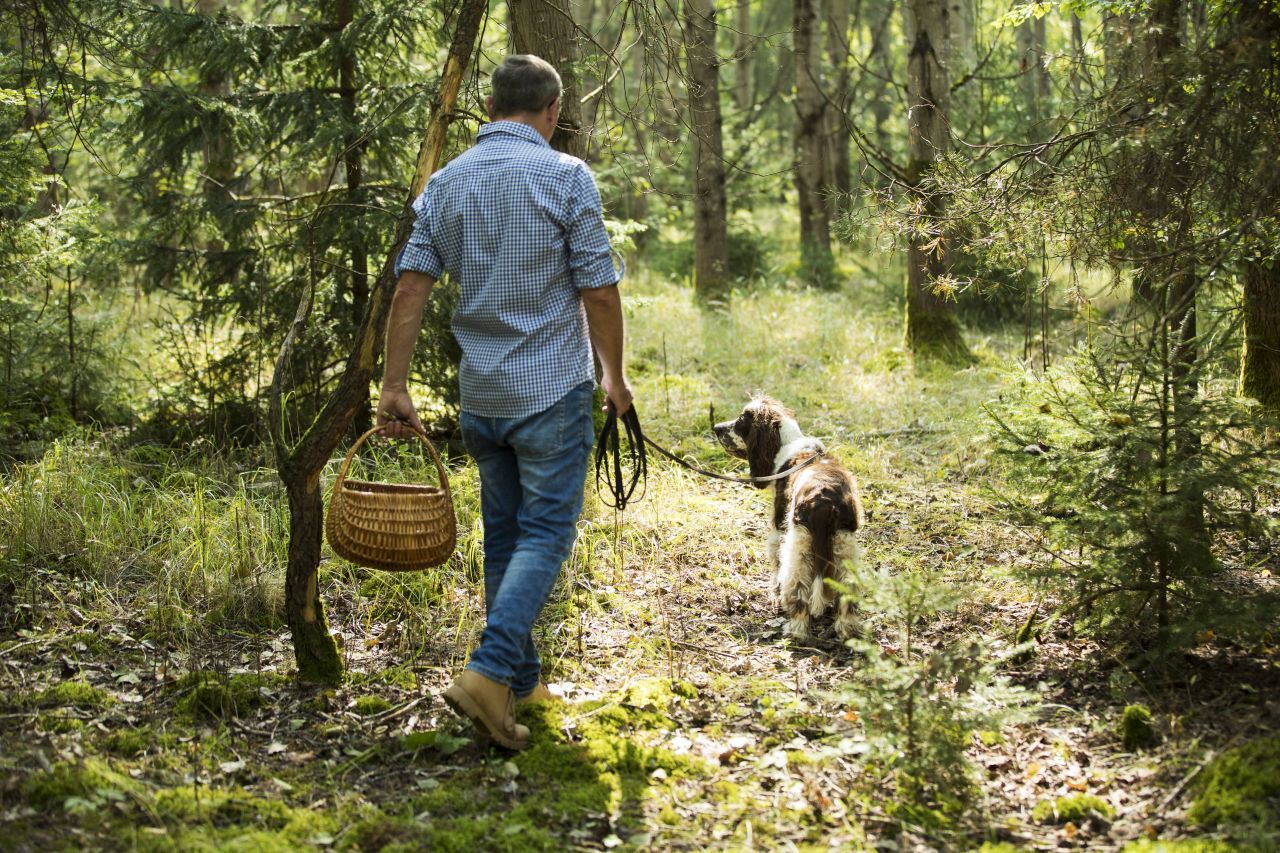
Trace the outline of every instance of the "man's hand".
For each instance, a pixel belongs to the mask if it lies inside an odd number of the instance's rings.
[[[611,377],[607,375],[601,378],[601,384],[605,394],[605,403],[603,408],[605,412],[613,412],[619,416],[623,415],[631,406],[633,402],[633,393],[625,377]]]
[[[409,438],[413,435],[412,431],[399,422],[406,422],[420,431],[424,430],[410,396],[406,390],[388,388],[384,385],[380,393],[377,409],[377,424],[380,426],[392,421],[392,425],[382,434],[391,438]]]

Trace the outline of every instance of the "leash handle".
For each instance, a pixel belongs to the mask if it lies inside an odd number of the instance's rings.
[[[626,434],[626,452],[630,477],[629,481],[624,477],[623,464],[623,449],[616,411],[611,406],[597,441],[595,456],[596,480],[598,494],[602,492],[602,486],[610,492],[614,503],[610,503],[601,495],[602,502],[621,511],[632,501],[636,487],[643,483],[641,495],[633,500],[640,500],[647,489],[647,457],[644,438],[634,404],[620,418]]]

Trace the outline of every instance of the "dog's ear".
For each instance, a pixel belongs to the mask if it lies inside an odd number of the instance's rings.
[[[772,407],[756,407],[750,430],[746,438],[747,456],[750,472],[753,477],[773,475],[776,456],[781,448],[781,417]],[[768,483],[754,483],[757,488],[766,488]]]

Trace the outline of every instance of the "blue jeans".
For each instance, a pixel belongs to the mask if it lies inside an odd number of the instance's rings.
[[[523,418],[493,418],[461,413],[461,426],[464,445],[477,464],[481,483],[481,506],[484,529],[484,573],[487,620],[480,644],[471,657],[467,668],[508,686],[521,698],[538,686],[542,666],[532,638],[532,626],[549,597],[563,562],[569,555],[576,537],[576,525],[582,506],[587,463],[594,440],[592,413],[593,382],[580,384],[545,411]]]

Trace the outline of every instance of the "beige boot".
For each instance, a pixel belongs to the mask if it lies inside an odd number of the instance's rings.
[[[517,705],[522,705],[530,703],[547,702],[556,702],[561,701],[563,697],[552,691],[545,682],[540,682],[527,696],[519,697],[515,700]]]
[[[480,674],[466,669],[444,693],[443,699],[455,712],[472,722],[480,734],[511,750],[523,750],[529,746],[529,729],[514,722],[514,696],[509,688]]]

